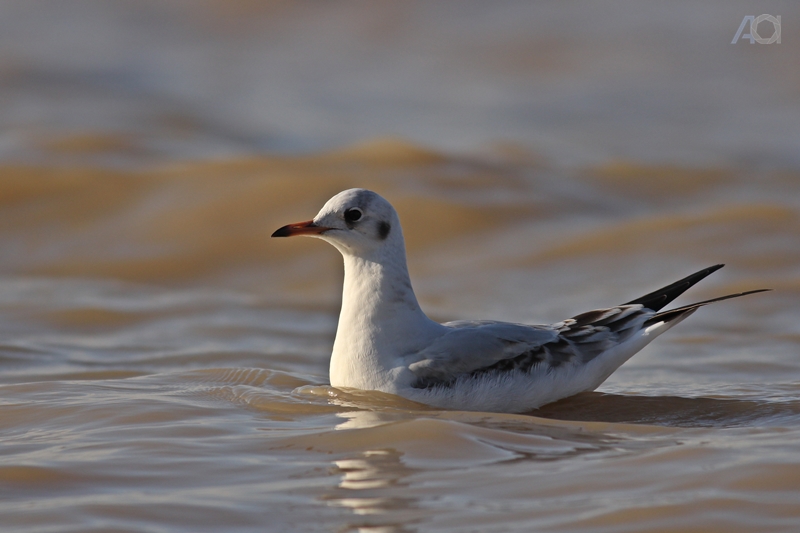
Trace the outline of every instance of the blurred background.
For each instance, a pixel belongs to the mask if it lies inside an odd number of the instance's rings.
[[[247,270],[265,268],[271,257],[311,248],[277,247],[266,238],[272,226],[312,215],[324,200],[345,186],[373,186],[411,211],[401,212],[413,247],[520,219],[514,229],[546,220],[557,225],[526,233],[524,251],[515,231],[500,255],[530,254],[561,231],[585,231],[605,221],[660,209],[696,218],[688,205],[723,203],[742,224],[722,246],[731,246],[762,222],[786,233],[795,221],[800,161],[800,89],[795,2],[572,2],[567,6],[551,2],[406,1],[91,1],[38,2],[0,1],[0,186],[0,265],[5,273],[35,272],[145,280],[187,281],[197,274],[226,274],[249,285]],[[782,44],[731,43],[744,17],[764,12],[782,15]],[[778,248],[796,258],[795,239]],[[751,263],[766,243],[745,251]],[[769,37],[773,25],[762,21],[758,32]],[[648,246],[650,229],[635,246]],[[645,269],[625,267],[625,278]]]
[[[299,153],[342,146],[377,137],[398,136],[435,149],[469,153],[508,142],[562,164],[585,164],[617,158],[685,164],[766,164],[785,167],[798,165],[798,133],[797,4],[793,1],[672,3],[620,1],[571,3],[510,1],[488,4],[477,1],[224,1],[76,0],[51,2],[3,1],[0,5],[1,156],[16,160],[92,153],[107,164],[281,153]],[[746,39],[730,44],[745,15],[782,13],[782,44],[754,46]],[[774,27],[765,20],[758,31],[768,38]]]

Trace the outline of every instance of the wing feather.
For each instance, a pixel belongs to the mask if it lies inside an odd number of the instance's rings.
[[[489,321],[460,321],[443,324],[451,330],[416,355],[417,360],[409,365],[409,369],[416,375],[417,381],[414,386],[420,388],[427,388],[439,383],[450,382],[462,375],[468,375],[481,368],[492,365],[500,361],[516,357],[525,352],[534,350],[546,343],[554,341],[558,336],[558,332],[550,326],[537,326]]]
[[[587,312],[550,326],[533,326],[495,322],[462,321],[444,324],[453,329],[419,354],[420,359],[408,366],[417,378],[415,388],[447,386],[464,377],[518,370],[527,372],[542,365],[548,370],[567,364],[585,364],[609,349],[626,340],[656,313],[638,303]]]

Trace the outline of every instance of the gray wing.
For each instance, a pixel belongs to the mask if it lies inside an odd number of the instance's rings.
[[[488,373],[500,373],[515,370],[528,371],[543,364],[549,370],[570,362],[585,364],[610,348],[626,340],[634,333],[640,330],[643,323],[654,315],[653,311],[645,308],[640,304],[631,304],[587,312],[550,326],[532,326],[499,322],[476,322],[464,321],[445,324],[451,330],[419,354],[422,359],[408,366],[417,378],[414,384],[415,388],[426,388],[449,385],[462,377],[477,376]]]

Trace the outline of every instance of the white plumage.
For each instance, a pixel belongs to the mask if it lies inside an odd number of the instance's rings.
[[[552,325],[529,325],[490,321],[462,321],[439,324],[428,318],[420,308],[411,285],[406,262],[404,238],[397,213],[385,198],[365,189],[349,189],[332,197],[312,220],[279,228],[272,237],[301,235],[317,237],[329,242],[343,254],[345,269],[342,307],[330,364],[331,386],[383,391],[439,407],[467,410],[522,412],[585,391],[594,390],[620,366],[645,345],[707,303],[761,291],[730,295],[664,312],[658,312],[682,292],[723,265],[715,265],[624,305],[592,311]]]

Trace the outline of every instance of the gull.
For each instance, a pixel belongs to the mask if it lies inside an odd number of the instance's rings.
[[[524,412],[585,391],[592,391],[644,346],[706,304],[768,290],[762,289],[723,296],[668,310],[660,311],[683,292],[724,265],[714,265],[625,304],[586,312],[551,325],[529,325],[487,320],[463,320],[440,324],[427,317],[417,301],[408,273],[404,239],[398,215],[389,202],[375,192],[357,188],[343,191],[329,200],[312,220],[287,225],[274,232],[271,237],[307,236],[319,238],[333,245],[344,257],[344,276],[342,306],[330,362],[330,383],[332,387],[382,391],[435,407],[464,410],[500,412]]]

